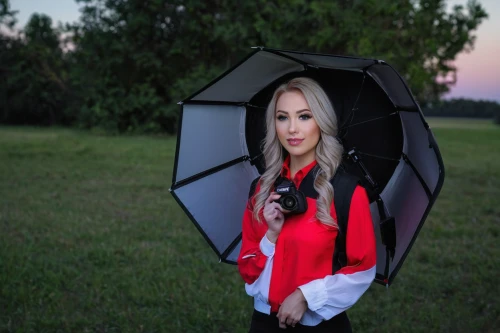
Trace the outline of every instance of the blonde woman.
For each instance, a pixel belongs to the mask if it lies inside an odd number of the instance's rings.
[[[352,195],[348,216],[345,252],[347,258],[345,266],[334,272],[333,260],[339,228],[333,198],[344,194],[334,192],[332,181],[338,172],[342,157],[343,147],[337,140],[337,118],[331,103],[326,94],[317,82],[308,78],[295,78],[277,88],[268,107],[266,115],[267,131],[263,150],[266,167],[264,174],[253,183],[243,220],[242,245],[238,261],[239,271],[245,283],[246,292],[255,299],[250,332],[280,332],[284,329],[300,332],[351,332],[351,327],[345,311],[353,305],[369,287],[375,276],[376,255],[375,238],[367,194],[361,186],[356,186]],[[294,189],[298,192],[291,201],[279,199],[289,198]]]

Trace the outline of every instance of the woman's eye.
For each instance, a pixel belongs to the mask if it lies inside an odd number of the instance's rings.
[[[302,115],[298,118],[302,120],[307,120],[312,118],[312,116],[310,115]]]
[[[286,117],[282,115],[278,115],[277,118],[280,122],[281,121],[288,119]]]

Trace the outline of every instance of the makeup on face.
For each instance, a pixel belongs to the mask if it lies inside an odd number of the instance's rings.
[[[276,130],[280,142],[291,156],[293,162],[294,159],[301,160],[300,164],[308,162],[312,162],[315,158],[315,149],[320,137],[320,130],[315,120],[308,104],[302,92],[297,90],[283,93],[279,98],[276,104]]]

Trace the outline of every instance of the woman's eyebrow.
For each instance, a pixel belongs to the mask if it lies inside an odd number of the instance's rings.
[[[310,112],[310,110],[308,109],[303,109],[296,111],[296,113]],[[280,113],[288,114],[288,112],[286,111],[281,110],[277,110],[276,113],[282,112]]]

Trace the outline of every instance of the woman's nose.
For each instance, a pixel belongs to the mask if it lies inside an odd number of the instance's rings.
[[[291,133],[296,133],[297,128],[296,121],[292,119],[290,120],[289,131]]]

